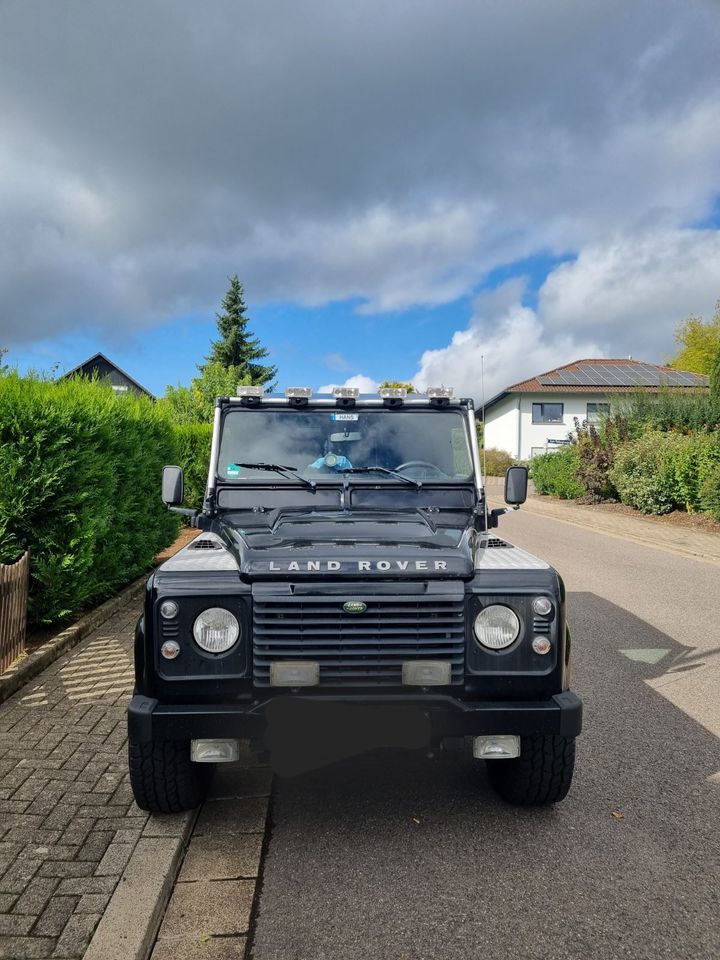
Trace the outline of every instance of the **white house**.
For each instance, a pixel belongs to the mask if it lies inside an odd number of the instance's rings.
[[[508,387],[485,404],[485,447],[505,450],[518,460],[527,460],[535,456],[558,448],[569,441],[569,435],[574,429],[574,417],[581,421],[598,421],[609,411],[612,396],[639,390],[657,391],[660,387],[684,390],[708,388],[709,377],[630,359],[586,359],[579,360]]]

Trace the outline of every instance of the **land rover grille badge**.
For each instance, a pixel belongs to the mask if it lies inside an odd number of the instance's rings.
[[[367,605],[361,601],[348,601],[343,604],[343,611],[346,613],[355,615],[364,613],[367,609]]]

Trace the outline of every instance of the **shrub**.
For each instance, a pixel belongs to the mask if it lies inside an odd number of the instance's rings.
[[[677,434],[650,431],[641,437],[626,444],[618,451],[611,474],[611,479],[623,502],[645,513],[664,514],[679,506],[684,506],[682,486],[678,483],[678,465],[689,452],[694,439]]]
[[[175,426],[178,450],[178,465],[183,466],[185,485],[185,505],[201,510],[206,487],[212,435],[212,424],[191,423]]]
[[[615,415],[603,422],[599,427],[585,421],[581,422],[575,417],[575,435],[572,441],[577,450],[579,461],[576,477],[583,488],[582,499],[593,502],[616,498],[616,491],[610,478],[610,473],[612,469],[617,451],[629,437],[627,421],[621,415]]]
[[[31,551],[31,584],[29,615],[31,622],[50,623],[70,615],[107,595],[147,569],[155,554],[174,540],[178,526],[177,516],[167,512],[159,495],[161,466],[176,461],[176,441],[170,423],[147,397],[117,396],[109,386],[80,379],[55,383],[11,374],[0,378],[0,562],[14,562],[28,545]]]
[[[565,499],[572,499],[582,496],[585,491],[577,477],[580,462],[578,446],[573,444],[564,447],[558,451],[541,455],[534,457],[531,463],[531,473],[535,488],[539,493],[553,495]]]
[[[717,463],[707,474],[700,486],[698,500],[700,508],[715,519],[720,521],[720,463]]]
[[[505,451],[497,448],[489,448],[484,450],[485,472],[486,476],[500,477],[504,477],[507,470],[514,462],[513,457]]]

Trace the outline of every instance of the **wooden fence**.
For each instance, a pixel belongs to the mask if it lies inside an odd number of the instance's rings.
[[[0,673],[4,672],[24,650],[27,616],[27,607],[29,576],[29,553],[27,552],[15,563],[10,565],[0,564]]]

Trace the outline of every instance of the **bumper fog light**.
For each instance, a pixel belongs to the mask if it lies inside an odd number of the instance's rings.
[[[180,654],[180,645],[175,641],[165,641],[161,647],[161,653],[164,659],[173,660]]]
[[[552,647],[551,642],[546,637],[536,636],[533,640],[531,645],[534,652],[541,655],[549,653]]]
[[[319,662],[309,661],[280,661],[270,664],[270,686],[286,686],[291,687],[314,686],[319,684]]]
[[[402,664],[402,685],[420,686],[447,685],[451,684],[451,663],[442,661],[407,661]]]
[[[483,736],[475,737],[473,741],[473,756],[478,759],[512,759],[520,756],[520,737],[515,735],[497,735],[493,736]]]
[[[239,744],[238,740],[208,739],[196,739],[191,741],[191,760],[195,762],[232,762],[239,759]]]

